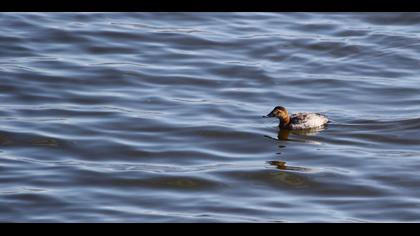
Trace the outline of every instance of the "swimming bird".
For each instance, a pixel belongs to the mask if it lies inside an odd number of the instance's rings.
[[[285,107],[280,106],[276,106],[269,114],[263,117],[267,118],[270,117],[276,117],[280,120],[279,127],[292,130],[300,130],[317,128],[324,126],[328,122],[328,118],[324,115],[317,113],[307,113],[303,112],[290,115]]]

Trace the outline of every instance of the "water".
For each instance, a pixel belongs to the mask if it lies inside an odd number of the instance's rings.
[[[420,13],[352,13],[342,14],[284,13],[1,13],[0,18],[0,100],[0,221],[5,222],[347,222],[420,221],[420,131],[420,84],[418,72],[420,65]],[[277,120],[261,118],[277,105],[285,106],[292,112],[311,111],[327,114],[332,121],[325,130],[314,134],[278,133]]]

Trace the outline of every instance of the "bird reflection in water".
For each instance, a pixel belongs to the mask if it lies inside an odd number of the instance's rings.
[[[326,129],[326,127],[320,127],[316,128],[301,130],[295,130],[283,129],[279,129],[277,136],[277,139],[267,135],[263,135],[267,138],[277,141],[278,141],[301,142],[313,144],[320,144],[322,143],[312,140],[308,139],[309,137],[317,135],[320,132]],[[286,147],[282,145],[281,145],[280,147]],[[292,135],[292,138],[289,137]]]
[[[267,136],[265,136],[269,138],[278,141],[301,142],[315,144],[319,144],[321,143],[311,140],[305,139],[305,137],[315,136],[321,131],[326,129],[326,127],[317,127],[319,128],[314,128],[302,130],[295,130],[285,129],[280,128],[277,135],[277,139]],[[285,161],[277,160],[272,161],[268,161],[267,163],[276,168],[283,171],[309,172],[313,171],[312,169],[308,168],[295,166],[291,166],[287,165]],[[286,145],[279,145],[279,148],[286,148]],[[282,154],[281,152],[276,154]]]
[[[315,136],[316,135],[322,131],[326,129],[326,127],[318,127],[316,128],[307,129],[301,130],[295,130],[283,129],[279,129],[278,134],[278,140],[298,141],[308,142],[306,141],[308,140],[294,139],[289,139],[290,134],[301,137]]]
[[[278,161],[268,161],[267,163],[271,165],[276,167],[277,169],[282,170],[287,170],[303,172],[310,172],[311,170],[311,169],[303,167],[293,166],[288,166],[285,161],[280,161],[276,160]]]
[[[310,169],[301,167],[290,166],[286,165],[286,162],[282,161],[268,161],[267,163],[274,166],[278,169],[283,171],[280,171],[270,174],[273,180],[292,187],[303,187],[307,186],[307,177],[301,174],[300,172],[307,172],[311,171]]]
[[[283,184],[285,184],[292,187],[303,187],[307,186],[307,177],[301,174],[302,173],[307,172],[311,172],[314,170],[307,168],[303,167],[293,166],[286,165],[286,161],[281,161],[278,160],[274,161],[267,161],[267,163],[282,171],[274,172],[276,173],[271,173],[272,179],[277,181]]]

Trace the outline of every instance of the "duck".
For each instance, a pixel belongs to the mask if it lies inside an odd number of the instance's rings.
[[[325,126],[328,122],[327,116],[317,113],[301,112],[289,115],[288,111],[285,107],[281,106],[276,106],[270,113],[263,117],[265,118],[276,117],[279,119],[279,128],[283,129],[294,130],[301,130],[314,129]]]

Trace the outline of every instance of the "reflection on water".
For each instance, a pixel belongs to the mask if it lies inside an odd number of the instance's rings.
[[[296,187],[305,187],[306,185],[306,180],[304,176],[299,175],[295,173],[285,172],[280,172],[276,173],[271,173],[271,177],[277,181],[278,181],[289,186]]]
[[[290,134],[302,137],[307,136],[314,136],[318,134],[320,132],[326,129],[326,125],[325,127],[320,127],[308,129],[300,130],[295,130],[283,129],[279,128],[278,134],[277,136],[279,140],[286,140],[293,141],[297,141],[297,139],[289,139],[289,136]]]
[[[285,161],[277,160],[269,161],[266,162],[280,171],[278,173],[274,174],[277,180],[290,186],[297,187],[301,187],[305,186],[305,178],[297,173],[309,173],[314,172],[314,169],[309,168],[305,167],[293,166],[288,165]],[[319,142],[304,139],[305,136],[314,136],[320,132],[326,129],[326,125],[322,127],[312,128],[313,129],[295,130],[285,129],[279,128],[277,138],[278,141],[297,142],[309,143],[314,144],[319,144]],[[288,145],[286,143],[283,145],[278,145],[278,148],[282,149],[286,149]],[[282,154],[282,152],[278,152],[277,154]],[[266,136],[272,139],[274,139],[270,137]]]
[[[313,171],[312,169],[304,167],[292,166],[286,165],[286,163],[285,161],[281,161],[278,160],[274,161],[268,161],[267,163],[271,165],[276,167],[277,169],[282,170],[286,170],[302,172],[309,172]]]
[[[314,144],[319,144],[321,143],[314,140],[309,140],[304,137],[311,136],[315,136],[321,132],[327,129],[327,126],[321,126],[323,127],[310,128],[312,129],[293,130],[281,128],[279,128],[277,135],[277,140],[281,141],[298,142],[302,142]],[[267,135],[264,135],[265,137],[276,140],[276,139],[271,137]]]

